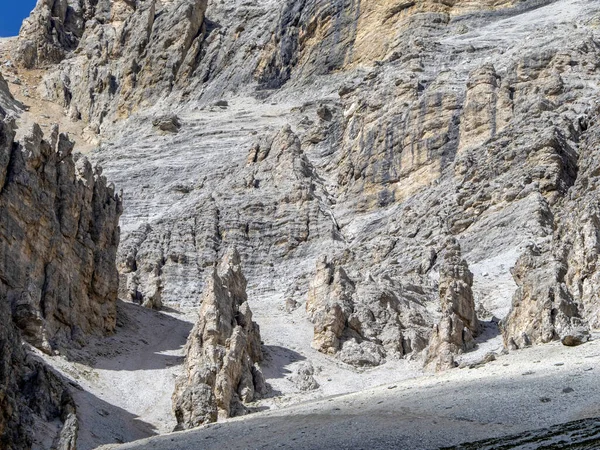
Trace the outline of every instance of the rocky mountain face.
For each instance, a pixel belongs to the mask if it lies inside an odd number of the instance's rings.
[[[0,77],[0,270],[0,422],[0,444],[6,449],[38,448],[75,449],[78,428],[74,402],[62,378],[31,352],[23,340],[47,353],[80,345],[87,335],[108,333],[114,330],[117,274],[115,260],[119,237],[118,221],[121,210],[121,201],[98,169],[94,172],[90,163],[82,156],[76,161],[72,155],[73,143],[55,127],[46,141],[39,126],[34,125],[22,141],[15,141],[16,123],[12,114],[21,108],[5,87],[4,79]]]
[[[0,265],[0,278],[12,311],[13,319],[27,342],[50,354],[54,349],[83,343],[85,335],[110,333],[115,329],[118,274],[115,265],[115,257],[119,240],[118,222],[121,211],[121,201],[98,169],[94,170],[86,158],[80,157],[76,162],[72,155],[73,144],[54,127],[48,141],[44,140],[42,130],[36,124],[21,142],[15,142],[15,124],[13,119],[5,119],[1,124],[0,209],[3,213],[0,226],[2,261]]]
[[[567,345],[575,345],[587,341],[590,328],[598,328],[599,316],[597,297],[598,275],[597,259],[599,242],[598,201],[594,198],[598,177],[597,168],[598,130],[597,126],[598,114],[597,109],[588,116],[582,116],[576,125],[586,130],[578,147],[577,178],[571,191],[552,209],[555,230],[544,244],[529,246],[513,268],[513,275],[519,287],[513,298],[513,306],[503,331],[505,343],[509,348],[521,348],[532,343],[545,343],[559,338]]]
[[[230,249],[225,255],[206,283],[197,322],[188,339],[185,350],[184,374],[177,384],[173,399],[173,406],[179,429],[188,429],[223,418],[244,414],[246,410],[244,403],[250,402],[262,394],[266,393],[266,385],[258,364],[262,359],[260,332],[258,325],[252,321],[252,313],[248,304],[246,292],[246,280],[241,270],[240,256],[235,249]]]
[[[88,121],[94,131],[107,119],[127,117],[131,112],[147,106],[172,91],[175,85],[185,84],[191,72],[196,69],[206,28],[204,17],[206,1],[161,2],[156,0],[138,1],[111,1],[47,0],[38,4],[31,17],[25,21],[20,35],[16,61],[25,67],[38,67],[63,61],[67,55],[71,56],[55,70],[50,70],[41,87],[44,96],[68,108],[71,118]]]
[[[560,340],[567,346],[583,343],[600,323],[598,300],[600,239],[598,192],[600,6],[592,0],[525,0],[380,1],[168,0],[104,1],[40,0],[17,40],[15,58],[22,67],[44,69],[36,95],[63,106],[68,117],[84,123],[103,143],[88,157],[103,166],[107,177],[124,190],[123,233],[117,252],[116,222],[121,211],[120,200],[84,159],[70,160],[71,145],[55,131],[47,144],[35,128],[20,145],[32,157],[8,166],[22,171],[22,178],[37,180],[33,173],[49,173],[43,191],[60,194],[41,199],[43,221],[29,211],[34,199],[8,210],[18,225],[4,228],[14,235],[6,255],[36,255],[30,286],[19,273],[9,275],[15,319],[30,342],[48,351],[63,340],[112,329],[117,284],[121,298],[155,309],[200,307],[200,316],[186,348],[185,373],[174,396],[174,410],[182,429],[238,413],[261,385],[254,364],[261,359],[260,340],[247,304],[251,304],[264,341],[286,348],[290,320],[308,324],[313,334],[297,338],[343,367],[376,367],[402,358],[416,360],[437,371],[454,367],[460,355],[482,343],[478,336],[486,329],[509,350]],[[32,217],[61,239],[32,248],[26,233]],[[21,184],[7,185],[0,197],[13,198]],[[90,208],[74,208],[66,198],[85,199]],[[62,267],[84,267],[77,275],[66,276]],[[79,177],[66,188],[63,173]],[[218,261],[234,246],[240,254]],[[249,286],[238,270],[242,260]],[[79,282],[45,282],[80,277]],[[310,348],[297,350],[310,360]],[[118,274],[111,267],[116,255]]]
[[[19,332],[13,323],[5,288],[3,284],[0,288],[0,445],[3,449],[14,450],[29,448],[35,445],[39,448],[54,448],[62,450],[75,450],[78,426],[74,402],[62,379],[38,359],[30,355],[22,343]]]
[[[438,301],[440,269],[438,257],[448,236],[457,239],[473,272],[473,297],[502,321],[505,344],[515,347],[562,338],[598,322],[594,298],[595,254],[588,254],[587,243],[596,232],[590,201],[583,202],[588,235],[568,238],[570,223],[559,211],[569,211],[581,185],[590,191],[584,143],[593,139],[596,111],[592,94],[597,82],[598,48],[593,6],[586,2],[506,1],[409,2],[401,5],[303,1],[276,5],[266,1],[224,5],[214,1],[142,1],[93,5],[55,1],[38,5],[19,37],[23,65],[29,65],[26,48],[59,47],[62,62],[49,68],[40,92],[99,130],[115,130],[115,137],[95,154],[132,203],[122,220],[125,233],[119,253],[122,295],[154,308],[164,304],[197,304],[204,280],[224,248],[235,245],[248,263],[248,272],[258,283],[253,293],[291,304],[306,304],[309,318],[315,322],[315,347],[354,365],[377,365],[388,358],[420,353],[428,344],[431,327],[448,314]],[[159,145],[143,119],[159,113],[159,108],[145,110],[159,97],[163,106],[181,110],[180,124],[162,136]],[[572,31],[566,23],[550,39],[544,29],[553,14],[574,2],[581,8],[592,8],[589,17],[567,15],[579,25]],[[42,32],[32,24],[47,24],[49,14],[56,32]],[[268,268],[273,264],[287,288],[280,289]],[[581,247],[561,257],[564,239]],[[278,118],[268,121],[251,110],[261,107]],[[482,274],[491,270],[497,280],[484,280]],[[110,122],[131,116],[124,127]],[[531,31],[525,24],[530,17],[537,25]],[[509,288],[517,292],[511,306]]]

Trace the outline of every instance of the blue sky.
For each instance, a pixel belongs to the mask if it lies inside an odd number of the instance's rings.
[[[21,26],[23,19],[29,16],[29,14],[36,4],[36,0],[0,0],[0,37],[16,36]]]

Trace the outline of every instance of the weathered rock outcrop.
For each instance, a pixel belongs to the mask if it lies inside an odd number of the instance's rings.
[[[44,140],[41,129],[36,124],[20,143],[15,141],[16,126],[14,119],[0,114],[0,282],[0,446],[7,449],[38,448],[75,449],[78,425],[73,401],[62,379],[29,350],[23,339],[49,354],[56,349],[79,346],[88,334],[103,334],[114,330],[116,293],[118,280],[115,261],[119,237],[118,220],[121,210],[121,202],[98,169],[94,174],[90,162],[80,157],[76,162],[72,154],[73,144],[54,127],[48,141]]]
[[[97,131],[103,120],[127,117],[132,111],[149,106],[154,101],[168,94],[175,85],[187,79],[197,66],[201,53],[206,30],[204,19],[206,0],[181,0],[170,2],[120,0],[116,1],[102,0],[98,2],[65,0],[45,0],[38,3],[30,18],[26,20],[21,31],[16,54],[18,62],[29,68],[64,61],[49,72],[42,85],[43,97],[64,105],[72,118],[85,120],[93,125],[91,129]]]
[[[313,343],[313,347],[326,354],[334,354],[338,352],[341,346],[340,340],[347,326],[347,320],[353,310],[353,297],[355,293],[355,286],[342,267],[329,262],[325,256],[317,261],[316,274],[309,288],[306,304],[306,310],[310,319],[315,325]]]
[[[513,299],[512,309],[505,321],[503,328],[505,344],[510,349],[522,348],[533,344],[544,343],[559,339],[576,332],[573,328],[586,328],[586,324],[580,318],[577,305],[574,301],[564,281],[567,268],[565,264],[552,255],[552,249],[546,245],[541,248],[537,246],[530,246],[524,254],[520,257],[512,271],[514,277],[519,287]]]
[[[443,370],[455,367],[454,356],[472,348],[474,344],[474,337],[478,334],[480,325],[476,315],[472,290],[473,280],[473,275],[470,271],[466,262],[462,257],[461,248],[457,240],[450,237],[446,243],[443,261],[440,267],[439,295],[441,301],[442,317],[439,323],[435,326],[431,336],[427,353],[426,366],[436,370]]]
[[[16,114],[21,110],[20,106],[16,100],[15,100],[10,91],[7,82],[0,72],[0,118],[4,119],[8,113]]]
[[[173,397],[173,407],[178,424],[178,429],[188,429],[223,418],[244,414],[246,410],[244,403],[250,402],[265,392],[265,383],[258,364],[262,359],[260,332],[257,324],[253,321],[246,294],[246,280],[242,273],[240,257],[236,249],[230,249],[223,258],[218,268],[214,269],[205,286],[198,321],[191,333],[185,348],[185,356],[184,374],[178,381]]]
[[[291,380],[294,384],[297,389],[301,391],[311,391],[319,388],[319,384],[314,377],[315,370],[312,364],[308,361],[299,364],[291,378]]]
[[[30,353],[22,342],[19,332],[13,322],[4,284],[0,284],[0,448],[8,450],[19,450],[29,448],[55,448],[61,450],[76,450],[77,422],[74,402],[61,378]]]
[[[119,237],[118,221],[121,210],[121,201],[98,169],[94,170],[86,158],[72,156],[73,144],[55,126],[48,140],[44,140],[42,130],[35,124],[22,142],[15,142],[15,124],[13,119],[0,120],[0,212],[0,281],[11,309],[13,320],[27,341],[46,352],[65,346],[80,345],[87,334],[106,334],[115,329],[118,276],[115,261]]]
[[[553,209],[553,220],[558,227],[547,240],[537,245],[531,244],[518,260],[512,272],[519,288],[515,294],[510,314],[505,321],[503,329],[505,345],[514,349],[559,339],[566,345],[576,345],[589,339],[589,329],[598,327],[600,323],[600,310],[597,293],[600,285],[598,264],[600,235],[599,204],[597,198],[600,133],[598,109],[595,109],[577,119],[576,132],[582,134],[577,153],[577,175],[569,195],[557,201]]]
[[[312,0],[271,2],[166,1],[113,2],[88,21],[75,49],[45,77],[41,92],[99,130],[110,131],[107,144],[94,154],[129,196],[131,207],[122,218],[125,233],[119,256],[122,296],[148,306],[197,304],[205,276],[225,248],[234,244],[248,262],[246,270],[258,282],[248,290],[274,306],[306,300],[318,255],[332,255],[331,281],[319,296],[312,295],[307,310],[317,329],[315,346],[352,364],[376,364],[391,356],[414,355],[425,348],[432,328],[438,321],[439,290],[435,277],[442,240],[455,235],[473,272],[484,273],[471,287],[475,297],[502,322],[517,346],[523,334],[539,336],[530,328],[556,304],[542,300],[531,309],[518,299],[507,317],[516,286],[509,269],[515,265],[520,292],[532,292],[527,276],[559,273],[545,292],[565,292],[558,323],[598,320],[595,241],[598,229],[592,193],[576,206],[573,198],[595,189],[593,170],[583,178],[583,143],[595,132],[584,117],[593,110],[598,68],[597,5],[579,3],[571,9],[570,0],[414,2],[321,2]],[[151,128],[153,118],[176,114],[182,121],[167,133]],[[541,259],[518,256],[531,244],[544,250]],[[585,228],[571,232],[566,224],[582,219]],[[111,120],[128,116],[127,124],[111,124]],[[534,264],[531,275],[521,264]]]
[[[386,357],[400,357],[421,351],[428,333],[419,327],[424,322],[417,311],[411,311],[411,301],[404,295],[397,296],[393,290],[385,287],[385,279],[377,282],[369,276],[364,280],[353,282],[338,261],[328,261],[328,257],[321,257],[317,262],[315,277],[311,283],[307,294],[306,309],[309,318],[314,324],[314,335],[312,346],[320,352],[337,356],[346,363],[358,366],[375,366],[384,362]],[[406,328],[403,324],[411,322],[411,329],[404,335]]]
[[[19,40],[15,55],[17,63],[27,68],[46,67],[60,62],[78,48],[81,40],[97,38],[98,36],[90,37],[90,29],[100,24],[111,24],[116,29],[122,26],[122,22],[126,21],[137,8],[153,2],[148,2],[132,0],[39,0],[29,18],[25,19],[19,34]],[[110,38],[107,42],[113,43]]]
[[[84,30],[84,16],[86,11],[90,6],[89,1],[84,2],[83,8],[81,2],[62,0],[40,0],[37,4],[32,14],[23,23],[19,37],[19,44],[15,53],[16,62],[26,68],[40,67],[50,64],[59,62],[65,57],[66,53],[75,49]]]

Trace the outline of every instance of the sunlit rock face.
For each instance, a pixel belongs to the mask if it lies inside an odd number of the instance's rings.
[[[247,413],[245,403],[253,401],[265,393],[266,385],[258,364],[262,359],[260,331],[258,325],[253,321],[246,294],[246,280],[242,272],[240,257],[236,250],[232,247],[220,262],[219,267],[214,269],[206,284],[197,322],[188,339],[185,350],[185,362],[184,375],[178,380],[173,397],[173,408],[178,424],[177,429],[187,429],[215,421],[219,418],[226,418]]]
[[[250,298],[256,298],[255,316],[286,305],[304,305],[304,319],[314,321],[313,347],[353,365],[377,365],[392,358],[421,357],[435,327],[450,318],[439,297],[444,283],[443,260],[449,238],[455,240],[472,277],[472,301],[477,311],[486,311],[500,321],[505,345],[512,348],[559,339],[579,339],[590,325],[597,324],[597,229],[594,164],[597,140],[595,94],[598,81],[597,6],[574,0],[522,2],[492,1],[325,2],[313,0],[280,2],[144,1],[76,7],[72,16],[41,2],[29,22],[42,24],[46,9],[74,38],[61,45],[60,63],[49,67],[39,89],[43,97],[61,103],[72,117],[83,119],[105,142],[92,156],[124,192],[127,207],[122,217],[123,236],[118,255],[121,297],[152,307],[199,305],[206,280],[227,248],[236,246],[244,263]],[[18,38],[38,48],[48,44],[47,32],[30,24]],[[176,114],[178,124],[171,132],[158,129],[151,124]],[[475,335],[473,314],[460,320]],[[79,29],[67,17],[86,17]]]

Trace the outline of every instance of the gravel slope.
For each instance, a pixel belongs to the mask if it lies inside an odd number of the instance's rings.
[[[293,449],[396,448],[429,449],[523,432],[580,419],[600,416],[600,392],[596,389],[600,366],[600,341],[596,340],[575,348],[565,347],[557,343],[527,349],[505,355],[482,367],[451,370],[439,376],[428,376],[387,385],[348,395],[327,398],[273,411],[264,412],[186,432],[166,435],[118,446],[107,446],[102,449],[217,449],[282,448]]]

